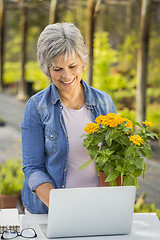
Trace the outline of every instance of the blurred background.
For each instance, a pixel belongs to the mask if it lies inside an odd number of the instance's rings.
[[[10,159],[21,159],[21,144],[20,125],[22,118],[24,109],[27,99],[35,93],[49,86],[50,80],[46,78],[40,70],[36,59],[37,41],[39,35],[47,24],[57,22],[72,22],[80,29],[85,39],[89,56],[89,60],[88,65],[83,75],[83,79],[89,84],[110,94],[116,106],[118,114],[133,121],[137,120],[141,122],[145,119],[154,123],[153,129],[160,137],[160,24],[160,0],[44,0],[0,0],[0,126],[0,162],[2,163]],[[137,192],[137,198],[141,197],[142,203],[140,207],[151,211],[160,208],[160,188],[159,184],[160,172],[160,144],[158,140],[150,141],[153,151],[153,155],[151,160],[145,163],[153,169],[147,172],[144,180],[140,178],[140,187]]]

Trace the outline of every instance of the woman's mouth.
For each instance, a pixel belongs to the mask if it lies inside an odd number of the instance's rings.
[[[68,81],[61,81],[63,84],[68,85],[73,83],[75,79],[74,77],[72,80]]]

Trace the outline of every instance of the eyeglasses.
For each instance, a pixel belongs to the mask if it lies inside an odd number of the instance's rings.
[[[15,230],[8,229],[3,232],[1,238],[2,239],[11,239],[15,238],[19,236],[26,238],[33,238],[37,237],[37,234],[33,228],[26,228],[22,230],[20,234]]]

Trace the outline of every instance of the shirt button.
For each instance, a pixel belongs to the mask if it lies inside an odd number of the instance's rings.
[[[62,188],[64,188],[64,185],[62,185]]]
[[[67,170],[65,167],[64,171],[66,172]]]
[[[50,135],[51,138],[53,138],[53,135]]]

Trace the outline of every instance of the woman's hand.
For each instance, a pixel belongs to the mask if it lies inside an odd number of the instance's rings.
[[[35,190],[35,192],[41,201],[48,207],[49,207],[49,200],[50,192],[53,188],[54,190],[54,188],[51,183],[47,182],[45,183],[44,183],[38,186]]]

